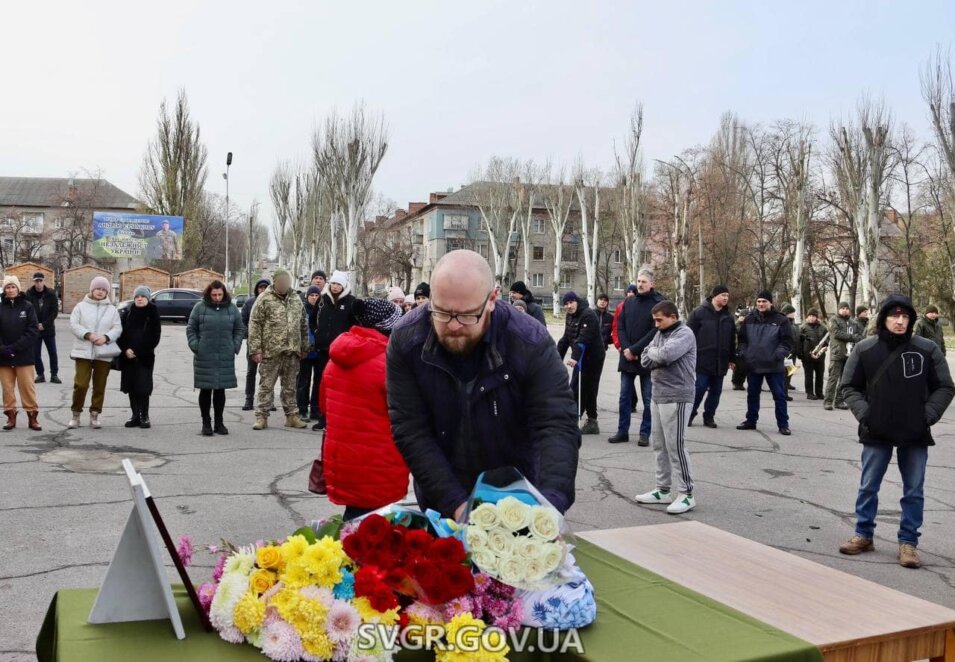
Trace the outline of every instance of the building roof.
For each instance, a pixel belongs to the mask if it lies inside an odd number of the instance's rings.
[[[71,186],[75,187],[80,194],[96,194],[95,206],[110,209],[135,209],[138,203],[135,198],[104,179],[74,178],[0,177],[0,207],[52,207],[59,206],[62,200],[68,195]]]

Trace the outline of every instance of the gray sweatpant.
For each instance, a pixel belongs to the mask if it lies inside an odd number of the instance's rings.
[[[692,495],[694,487],[689,459],[685,445],[685,438],[692,402],[662,403],[651,401],[651,431],[650,438],[652,447],[656,454],[656,488],[669,492],[674,474],[681,494]]]

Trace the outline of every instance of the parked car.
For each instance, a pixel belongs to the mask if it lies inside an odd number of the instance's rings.
[[[245,293],[241,294],[238,294],[234,296],[232,300],[238,309],[239,307],[240,311],[244,306],[250,295]]]
[[[161,320],[174,320],[187,321],[195,304],[201,300],[202,294],[200,290],[180,288],[159,289],[152,294],[151,300],[156,305]],[[119,303],[117,307],[120,310],[132,305],[132,300],[126,300]]]

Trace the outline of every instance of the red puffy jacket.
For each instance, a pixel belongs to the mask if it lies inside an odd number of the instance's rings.
[[[385,386],[387,337],[373,329],[355,326],[335,339],[330,346],[329,361],[322,376],[319,399],[320,408],[326,418],[323,456],[328,498],[334,503],[364,508],[378,508],[406,497],[409,481],[409,471],[393,440],[388,411]]]

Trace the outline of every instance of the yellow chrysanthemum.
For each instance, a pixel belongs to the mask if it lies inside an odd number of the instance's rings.
[[[279,574],[279,578],[288,588],[302,588],[312,584],[311,574],[304,557],[298,557],[286,563],[284,570]]]
[[[358,597],[353,600],[352,604],[359,613],[363,622],[375,622],[390,625],[398,622],[398,608],[392,609],[385,612],[380,612],[374,609],[366,597]]]
[[[284,563],[284,560],[281,548],[270,544],[269,546],[261,547],[256,550],[256,564],[261,568],[269,570],[279,570]]]
[[[309,544],[305,537],[301,535],[289,536],[286,542],[280,545],[280,549],[284,562],[287,563],[301,556],[309,546]]]
[[[299,602],[303,599],[298,591],[286,587],[276,593],[269,601],[269,606],[274,607],[278,612],[282,619],[290,623],[297,612]]]
[[[331,659],[335,649],[334,644],[324,631],[317,631],[315,632],[307,632],[301,636],[302,644],[305,651],[316,658],[323,659]]]
[[[454,617],[445,627],[445,636],[447,644],[444,649],[436,650],[436,662],[501,662],[507,660],[506,655],[510,650],[499,631],[495,630],[486,631],[486,624],[482,620],[474,618],[468,611]]]
[[[235,626],[244,634],[248,634],[260,627],[264,619],[266,609],[264,601],[260,600],[254,591],[249,591],[242,596],[236,605],[234,612],[234,618]]]

